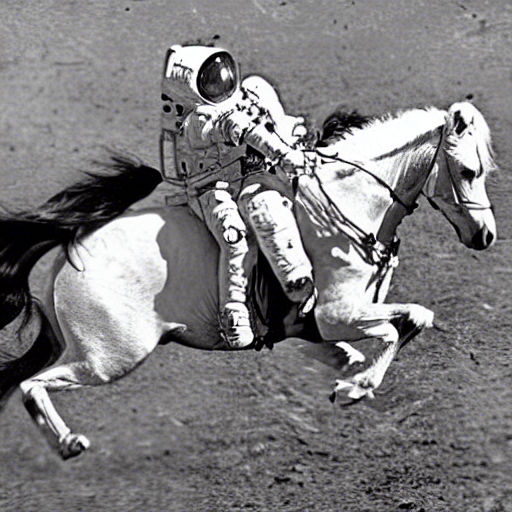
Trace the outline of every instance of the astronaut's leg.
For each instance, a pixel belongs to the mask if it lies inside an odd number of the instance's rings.
[[[299,314],[303,316],[312,310],[316,302],[317,294],[313,279],[313,270],[310,261],[305,252],[295,218],[292,209],[291,201],[275,190],[269,190],[257,184],[252,184],[245,188],[240,195],[238,202],[245,220],[249,223],[256,235],[260,248],[268,260],[285,293],[290,300],[299,304]]]
[[[201,196],[200,201],[206,223],[219,245],[220,250],[219,267],[219,304],[221,332],[228,345],[233,348],[242,348],[251,344],[254,338],[250,323],[249,311],[245,303],[246,299],[247,279],[244,272],[243,265],[244,258],[248,251],[245,225],[241,217],[236,204],[227,190],[227,184],[219,182],[216,189],[208,191]]]

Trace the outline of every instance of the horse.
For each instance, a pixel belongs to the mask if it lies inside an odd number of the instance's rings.
[[[179,343],[195,349],[226,350],[218,326],[217,246],[202,222],[185,206],[164,206],[134,210],[130,206],[164,184],[159,172],[134,158],[116,155],[101,173],[90,173],[84,181],[67,188],[36,209],[0,214],[0,329],[19,317],[22,334],[31,317],[40,323],[31,348],[19,357],[12,356],[0,366],[0,408],[19,386],[26,409],[53,449],[64,459],[82,454],[91,444],[84,435],[72,432],[52,405],[48,392],[106,384],[126,375],[145,360],[158,344]],[[247,271],[251,273],[251,292],[259,314],[260,341],[268,346],[294,336],[310,342],[313,357],[343,361],[331,397],[352,402],[373,397],[397,351],[426,327],[433,326],[433,312],[417,304],[384,304],[397,259],[398,243],[396,231],[403,219],[415,210],[420,193],[450,221],[464,246],[477,250],[488,249],[496,238],[496,225],[485,187],[486,176],[495,167],[489,129],[481,113],[469,102],[454,103],[447,111],[432,107],[413,109],[373,118],[335,113],[327,119],[312,153],[316,160],[315,169],[294,181],[294,211],[307,254],[312,261],[318,297],[314,310],[303,319],[286,297],[259,256]],[[53,248],[59,248],[43,293],[38,299],[31,294],[27,277],[39,258]]]

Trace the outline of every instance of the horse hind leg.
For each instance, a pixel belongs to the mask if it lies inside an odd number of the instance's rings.
[[[65,460],[79,455],[90,447],[90,442],[84,435],[73,433],[56,410],[49,396],[49,392],[77,389],[84,386],[96,386],[112,382],[126,375],[145,360],[152,350],[148,350],[143,352],[135,353],[124,352],[122,359],[119,358],[120,354],[96,351],[93,355],[89,354],[84,358],[68,355],[48,369],[20,383],[24,404],[28,412],[52,448]],[[104,359],[109,355],[109,360]]]
[[[28,412],[52,448],[57,451],[64,460],[78,455],[89,448],[90,442],[85,436],[78,434],[73,434],[69,428],[57,412],[47,392],[78,388],[85,385],[92,384],[91,379],[83,378],[87,373],[84,367],[84,363],[72,363],[59,365],[45,371],[36,376],[26,380],[20,384],[24,404]]]

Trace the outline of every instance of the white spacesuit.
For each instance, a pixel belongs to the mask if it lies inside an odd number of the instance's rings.
[[[173,46],[167,51],[162,84],[163,111],[162,115],[161,160],[163,175],[169,182],[184,184],[191,207],[204,221],[220,246],[219,277],[219,303],[221,332],[228,345],[237,348],[248,346],[254,339],[246,304],[247,282],[243,267],[244,258],[247,253],[246,226],[238,207],[255,233],[260,247],[290,300],[299,304],[300,311],[305,314],[314,307],[315,293],[311,264],[304,250],[289,200],[276,191],[253,181],[244,188],[244,164],[249,146],[268,161],[266,167],[284,171],[286,179],[306,172],[308,164],[300,145],[300,139],[306,132],[303,119],[286,115],[275,90],[262,77],[252,76],[240,81],[238,69],[232,56],[225,50],[201,46]]]

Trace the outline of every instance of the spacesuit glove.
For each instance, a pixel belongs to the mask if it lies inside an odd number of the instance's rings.
[[[298,139],[302,138],[306,136],[308,131],[306,126],[305,125],[305,119],[302,117],[295,117],[294,120],[294,125],[291,132],[292,136]]]
[[[318,155],[313,151],[305,151],[300,149],[296,149],[289,152],[282,157],[280,161],[281,166],[289,178],[291,178],[305,174],[310,174],[316,169]]]
[[[279,163],[281,167],[285,172],[289,178],[297,177],[304,174],[305,159],[303,151],[298,149],[290,151],[281,157]]]

